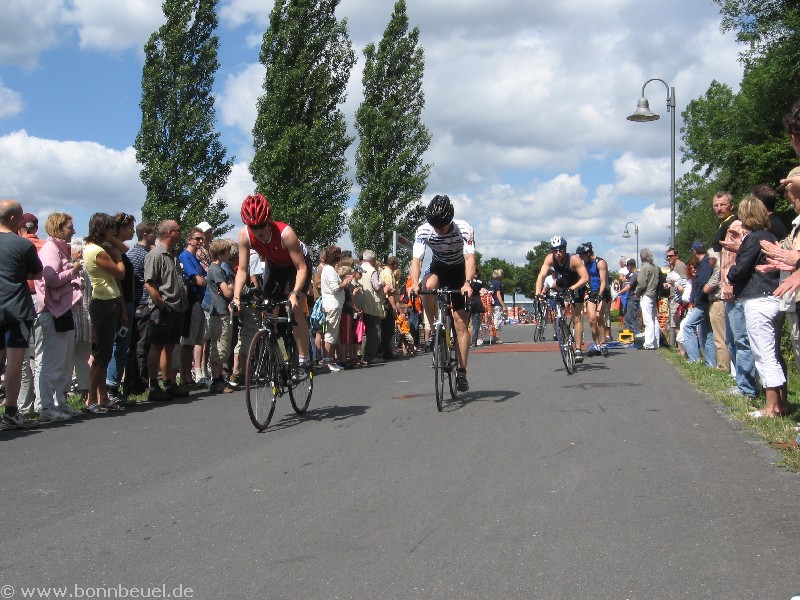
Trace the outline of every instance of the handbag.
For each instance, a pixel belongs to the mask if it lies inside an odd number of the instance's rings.
[[[75,330],[75,325],[71,309],[69,310],[59,317],[54,317],[54,327],[57,332],[61,333]]]
[[[356,340],[358,343],[362,343],[365,333],[366,329],[365,324],[363,319],[358,319],[356,326]]]

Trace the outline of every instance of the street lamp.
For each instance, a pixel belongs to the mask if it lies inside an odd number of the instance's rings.
[[[675,88],[668,85],[664,80],[657,78],[650,79],[643,85],[641,97],[638,101],[636,111],[631,115],[627,117],[628,120],[636,122],[645,122],[658,120],[660,116],[650,111],[649,103],[645,96],[645,88],[647,84],[653,81],[659,81],[664,84],[667,89],[667,111],[671,113],[671,221],[670,232],[671,236],[670,243],[671,248],[675,246],[675,233],[676,229],[675,220],[675,145],[676,111]]]
[[[625,239],[630,239],[631,235],[628,230],[628,225],[633,225],[636,238],[636,261],[638,265],[640,263],[639,250],[639,226],[634,222],[629,222],[625,224],[625,230],[621,237]]]

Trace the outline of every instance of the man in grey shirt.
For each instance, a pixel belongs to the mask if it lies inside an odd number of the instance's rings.
[[[160,223],[157,230],[159,242],[145,257],[144,286],[149,296],[150,316],[150,349],[148,354],[149,400],[156,401],[188,396],[188,391],[182,386],[176,386],[172,379],[172,355],[175,344],[179,344],[184,322],[184,313],[188,307],[188,300],[184,287],[184,272],[173,251],[180,239],[180,227],[175,220],[165,220]],[[160,368],[164,389],[158,385],[158,374]]]

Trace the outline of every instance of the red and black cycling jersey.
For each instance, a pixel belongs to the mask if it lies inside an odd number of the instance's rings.
[[[257,252],[265,260],[268,265],[279,268],[285,268],[295,266],[288,250],[283,247],[281,237],[288,224],[280,222],[270,222],[269,227],[271,232],[271,236],[269,242],[264,242],[255,237],[249,227],[247,228],[251,248]]]

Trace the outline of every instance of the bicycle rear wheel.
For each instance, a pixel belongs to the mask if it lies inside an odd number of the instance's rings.
[[[435,391],[437,408],[440,413],[443,410],[445,373],[447,368],[447,352],[443,327],[439,326],[436,330],[434,340],[433,363],[433,367],[435,375]]]
[[[302,415],[307,411],[313,391],[313,373],[309,367],[308,377],[298,382],[292,381],[289,388],[289,395],[292,406],[297,415]]]
[[[245,392],[247,408],[250,420],[260,432],[267,428],[274,413],[277,396],[278,376],[278,363],[277,358],[274,354],[275,348],[271,345],[267,330],[260,330],[254,336],[248,351],[245,372]]]
[[[572,332],[571,327],[566,318],[558,317],[558,332],[560,353],[566,370],[568,374],[573,374],[575,370],[574,338]]]
[[[309,405],[313,390],[313,370],[310,364],[308,367],[308,373],[306,378],[297,381],[294,376],[297,372],[298,359],[297,352],[294,344],[294,340],[290,341],[289,360],[289,376],[288,383],[290,402],[296,414],[301,415],[305,413]]]

